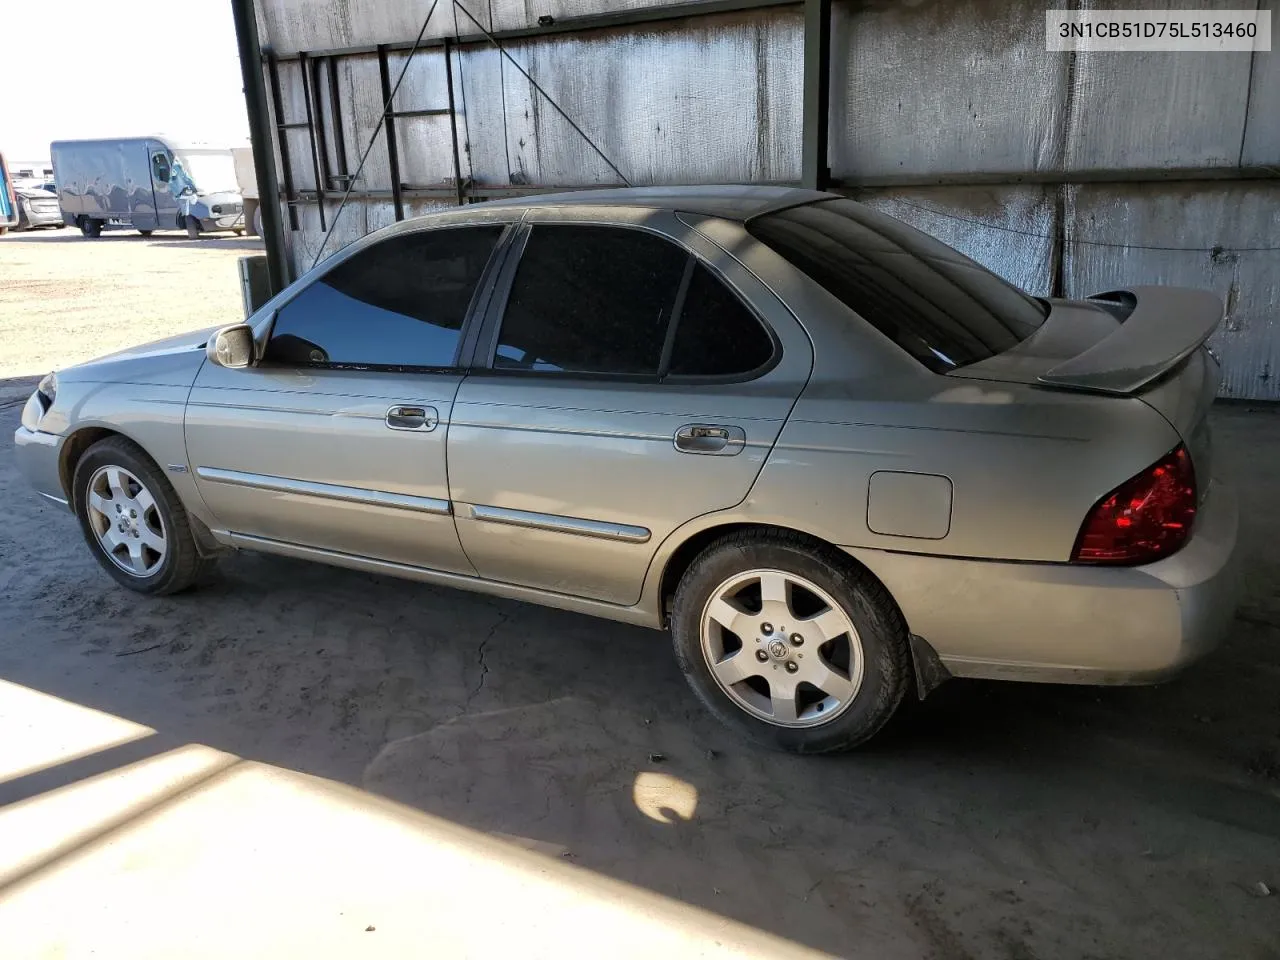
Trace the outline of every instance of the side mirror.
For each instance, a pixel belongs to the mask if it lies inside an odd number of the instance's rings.
[[[255,357],[255,345],[252,327],[242,323],[221,328],[210,338],[206,346],[207,357],[210,362],[227,369],[242,369],[251,366]]]

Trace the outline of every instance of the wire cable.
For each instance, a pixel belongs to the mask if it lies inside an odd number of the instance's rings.
[[[474,25],[547,101],[556,111],[583,139],[620,179],[625,186],[632,186],[630,181],[581,127],[575,122],[531,75],[513,58],[500,41],[473,16],[459,0],[452,0],[456,9],[461,10]]]
[[[413,57],[417,52],[424,37],[439,0],[433,0],[412,47],[409,51],[395,84],[390,93],[367,146],[361,156],[355,172],[349,177],[346,189],[328,230],[324,233],[321,244],[312,262],[312,270],[318,264],[329,238],[333,233],[358,178],[391,109],[396,94],[406,74]]]

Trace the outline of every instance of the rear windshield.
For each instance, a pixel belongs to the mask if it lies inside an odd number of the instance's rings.
[[[1046,315],[1040,302],[948,246],[895,219],[850,200],[832,199],[780,211],[751,220],[746,226],[750,233],[820,284],[929,369],[941,374],[1011,349],[1034,332]]]

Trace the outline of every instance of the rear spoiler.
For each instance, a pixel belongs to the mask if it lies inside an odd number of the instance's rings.
[[[1057,387],[1113,394],[1132,394],[1175,367],[1200,347],[1216,329],[1223,316],[1223,303],[1215,294],[1204,290],[1157,286],[1142,286],[1098,295],[1088,299],[1105,301],[1125,309],[1132,304],[1132,309],[1114,332],[1076,356],[1057,365],[1038,377],[1039,382]]]

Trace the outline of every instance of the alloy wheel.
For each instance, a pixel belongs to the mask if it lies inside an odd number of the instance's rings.
[[[135,475],[123,467],[108,465],[97,469],[90,479],[86,492],[86,504],[88,519],[102,549],[117,567],[131,576],[142,578],[154,575],[164,562],[167,551],[167,538],[164,523],[153,495]]]
[[[830,722],[852,704],[862,683],[864,659],[858,633],[848,615],[828,593],[804,577],[776,569],[756,569],[733,576],[712,591],[700,618],[701,649],[706,663],[717,684],[741,709],[766,722],[784,727],[808,727]]]

